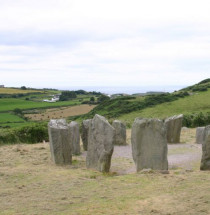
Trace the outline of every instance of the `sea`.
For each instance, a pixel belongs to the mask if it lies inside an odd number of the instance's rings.
[[[57,89],[62,90],[84,90],[89,92],[90,91],[94,91],[99,92],[110,95],[115,94],[127,94],[131,95],[132,94],[152,92],[173,92],[181,89],[187,86],[69,86],[67,87],[60,87]]]

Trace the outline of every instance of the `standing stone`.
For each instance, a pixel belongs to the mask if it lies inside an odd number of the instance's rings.
[[[204,141],[202,145],[202,156],[200,169],[203,170],[210,170],[210,125],[206,127],[205,126],[204,133]]]
[[[77,155],[81,154],[80,153],[80,140],[79,125],[77,122],[73,121],[69,124],[69,125],[71,132],[71,136],[72,150],[72,154]]]
[[[205,127],[197,127],[196,130],[196,143],[199,144],[203,144],[204,140],[204,133]]]
[[[112,124],[112,125],[115,129],[115,145],[126,145],[126,127],[122,122],[118,120],[114,120]]]
[[[65,120],[63,119],[59,119],[61,120],[50,120],[50,122],[48,124],[48,130],[50,145],[51,154],[53,162],[56,164],[71,164],[72,162],[72,151],[70,139],[71,139],[71,134],[70,129]]]
[[[142,170],[143,169],[164,170],[168,170],[168,166],[167,153],[168,152],[166,136],[166,129],[163,121],[156,119],[146,119],[136,118],[133,124],[132,129],[131,139],[132,147],[132,153],[134,161],[136,165],[136,168],[137,172]]]
[[[180,137],[182,125],[183,115],[181,114],[182,115],[178,115],[167,118],[165,121],[167,132],[167,142],[170,143],[179,143],[180,141]]]
[[[104,117],[96,114],[91,122],[89,130],[88,141],[88,149],[87,153],[86,162],[87,168],[92,168],[102,172],[109,172],[109,171],[111,164],[111,158],[113,153],[115,137],[115,130]]]
[[[83,147],[84,151],[87,151],[88,145],[88,135],[89,127],[91,123],[92,120],[90,119],[86,119],[88,120],[83,120],[82,124],[81,139],[82,137]]]

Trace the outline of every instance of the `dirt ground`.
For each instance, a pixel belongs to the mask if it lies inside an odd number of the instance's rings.
[[[189,215],[210,214],[210,172],[199,170],[201,154],[201,146],[194,143],[195,141],[195,129],[182,130],[182,144],[172,144],[168,145],[169,174],[161,174],[156,172],[148,173],[135,173],[135,166],[132,160],[130,142],[130,130],[128,130],[127,141],[129,146],[115,146],[112,162],[111,171],[109,174],[103,174],[93,170],[86,169],[85,164],[85,151],[79,156],[73,156],[73,165],[61,166],[57,166],[52,163],[50,156],[49,143],[42,143],[31,145],[22,144],[18,145],[6,145],[0,147],[0,214],[9,215],[41,215],[45,214],[68,215],[116,214],[129,215],[143,214],[180,215],[185,214]]]
[[[69,107],[54,108],[48,109],[42,113],[36,114],[25,114],[25,116],[32,120],[39,120],[37,121],[44,120],[52,119],[65,118],[70,116],[74,116],[88,113],[90,111],[95,107],[95,105],[91,105],[85,104],[84,105],[80,105]]]

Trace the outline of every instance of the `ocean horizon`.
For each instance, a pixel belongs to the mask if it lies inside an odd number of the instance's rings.
[[[99,92],[107,94],[119,94],[117,93],[129,94],[144,93],[152,91],[159,92],[173,92],[181,89],[187,86],[73,86],[71,87],[60,87],[57,89],[62,90],[77,90],[94,91]]]

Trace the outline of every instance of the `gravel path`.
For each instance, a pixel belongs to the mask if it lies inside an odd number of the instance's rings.
[[[168,145],[168,155],[169,169],[181,168],[189,170],[193,168],[201,159],[201,145],[195,144],[172,144]],[[131,145],[126,145],[128,146],[115,146],[113,155],[111,171],[115,171],[122,174],[130,173],[135,172],[135,166],[132,157]]]

